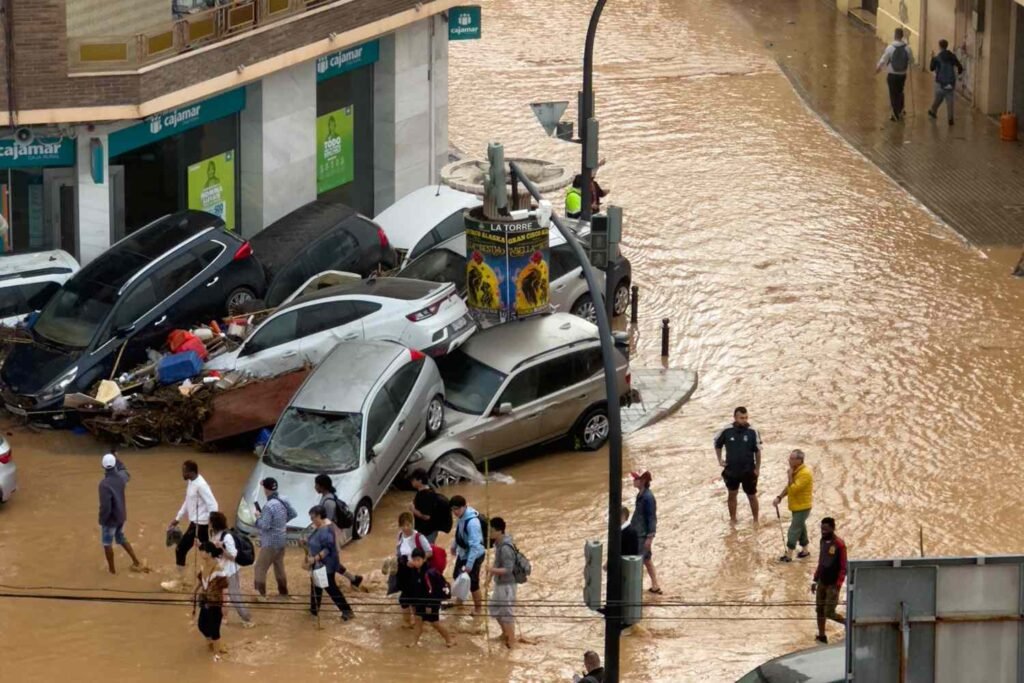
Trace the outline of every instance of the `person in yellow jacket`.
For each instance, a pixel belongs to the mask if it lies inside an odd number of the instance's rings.
[[[788,482],[780,494],[774,500],[774,506],[778,507],[784,497],[788,499],[788,507],[792,514],[791,524],[788,530],[786,553],[778,559],[783,562],[791,562],[798,542],[801,548],[797,558],[805,558],[811,556],[808,550],[809,540],[806,523],[812,509],[813,477],[811,470],[805,463],[805,454],[797,448],[789,454]]]
[[[582,175],[577,174],[574,179],[573,183],[566,196],[565,203],[565,213],[568,218],[579,218],[581,214],[582,204]]]

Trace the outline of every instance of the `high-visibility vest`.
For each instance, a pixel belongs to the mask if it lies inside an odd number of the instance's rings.
[[[582,197],[580,189],[574,187],[569,189],[565,201],[565,211],[567,215],[577,215],[581,213],[582,205]]]

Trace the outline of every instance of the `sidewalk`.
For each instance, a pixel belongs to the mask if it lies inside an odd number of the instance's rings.
[[[907,84],[906,122],[891,123],[884,72],[876,75],[873,69],[884,47],[864,25],[839,13],[827,0],[732,0],[740,13],[748,20],[806,103],[846,140],[972,244],[979,247],[1024,245],[1024,154],[1019,143],[1002,142],[992,119],[977,112],[961,96],[956,99],[956,125],[948,126],[944,107],[935,122],[926,114],[933,95],[933,74],[914,68]],[[929,52],[914,57],[918,62],[930,59]]]

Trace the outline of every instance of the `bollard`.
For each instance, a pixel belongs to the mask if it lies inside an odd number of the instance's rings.
[[[631,297],[630,304],[631,308],[630,315],[630,322],[632,325],[636,325],[638,321],[638,292],[639,288],[636,284],[631,287]]]
[[[661,353],[662,357],[667,357],[669,354],[669,319],[666,318],[662,320],[661,339]]]

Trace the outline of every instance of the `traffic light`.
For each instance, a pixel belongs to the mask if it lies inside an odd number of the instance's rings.
[[[585,561],[584,572],[584,602],[588,608],[595,611],[599,610],[602,604],[603,544],[598,541],[586,541],[584,548]]]
[[[624,627],[639,623],[642,615],[643,585],[643,559],[639,556],[623,556],[622,561],[622,577],[623,585],[622,598],[623,602],[622,613],[622,623]]]
[[[588,257],[593,267],[604,270],[609,266],[609,222],[607,214],[601,213],[592,215],[591,222],[591,230],[589,238]]]

